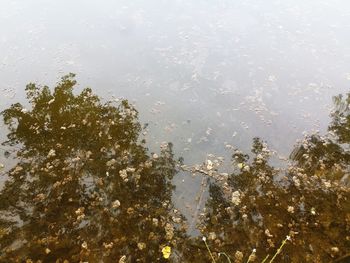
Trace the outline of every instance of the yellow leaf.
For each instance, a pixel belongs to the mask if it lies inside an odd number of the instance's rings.
[[[171,253],[171,247],[167,246],[165,246],[162,250],[163,256],[166,260],[167,259],[170,257]]]

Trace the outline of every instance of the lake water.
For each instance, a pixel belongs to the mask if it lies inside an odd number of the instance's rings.
[[[275,162],[287,158],[297,140],[303,138],[303,133],[319,132],[326,133],[329,122],[333,96],[350,92],[350,2],[345,0],[279,1],[275,0],[215,1],[206,0],[190,1],[179,0],[115,1],[84,1],[2,0],[0,11],[0,111],[19,101],[26,104],[24,87],[27,83],[33,82],[53,87],[61,77],[70,72],[77,74],[78,91],[88,86],[98,95],[107,100],[124,98],[133,103],[140,114],[140,123],[149,123],[144,136],[151,151],[158,152],[163,141],[174,143],[175,156],[184,158],[186,164],[203,163],[209,154],[225,157],[228,162],[232,153],[226,149],[228,144],[246,151],[250,149],[253,137],[261,137],[277,153]],[[173,199],[175,203],[188,218],[194,217],[193,202],[201,188],[201,178],[194,178],[183,172],[174,177],[176,189]],[[1,155],[0,160],[7,168],[13,166],[17,160],[8,159]],[[7,133],[5,126],[1,123],[0,139],[4,140]]]
[[[332,96],[348,91],[350,80],[350,3],[343,1],[241,1],[107,1],[102,4],[95,1],[53,1],[48,4],[44,1],[3,1],[0,13],[1,24],[0,35],[2,95],[1,109],[18,100],[23,100],[25,84],[32,82],[53,85],[62,75],[72,72],[76,73],[81,87],[90,86],[100,95],[109,98],[113,96],[134,100],[144,122],[148,122],[153,135],[152,142],[171,141],[175,143],[179,154],[187,147],[196,153],[185,157],[200,160],[192,155],[220,150],[225,140],[243,148],[252,137],[260,136],[266,139],[272,147],[286,153],[304,130],[318,129],[323,130],[328,122],[328,116]]]

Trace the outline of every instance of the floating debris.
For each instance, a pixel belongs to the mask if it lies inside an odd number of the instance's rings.
[[[168,259],[169,259],[169,258],[171,254],[171,247],[169,246],[165,246],[162,250],[163,258]]]
[[[241,193],[238,191],[236,191],[232,193],[231,201],[234,205],[238,206],[241,202]]]
[[[112,204],[112,208],[119,208],[121,204],[119,200],[115,200]]]
[[[56,155],[56,151],[53,149],[51,149],[48,154],[47,157],[48,158],[55,157]]]
[[[146,248],[146,244],[142,242],[138,242],[140,243],[137,243],[137,246],[139,250],[142,250]]]
[[[81,246],[83,249],[87,249],[88,247],[87,243],[88,242],[84,241]]]

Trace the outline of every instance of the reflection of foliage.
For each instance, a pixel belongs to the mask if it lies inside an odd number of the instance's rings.
[[[336,134],[338,142],[341,143],[345,143],[349,144],[350,142],[350,93],[348,93],[346,98],[345,98],[341,95],[334,97],[335,110],[333,111],[331,116],[332,118],[332,122],[329,128],[332,131]]]
[[[350,181],[348,177],[348,173],[350,162],[350,105],[350,92],[344,100],[342,95],[334,97],[335,110],[331,113],[332,121],[328,128],[329,132],[329,136],[323,137],[316,134],[306,137],[299,146],[295,148],[291,155],[292,159],[297,162],[298,167],[302,168],[308,174],[313,174],[330,179],[342,179],[343,182]]]
[[[210,186],[210,198],[206,207],[207,211],[203,222],[202,233],[210,239],[209,244],[217,258],[219,253],[224,251],[232,256],[236,262],[245,262],[249,257],[262,259],[268,254],[272,255],[285,236],[291,236],[291,241],[286,244],[278,258],[278,262],[329,262],[344,255],[342,262],[348,262],[350,246],[350,192],[345,180],[349,174],[350,156],[349,148],[350,138],[350,93],[344,101],[341,96],[335,99],[336,109],[332,114],[332,121],[329,127],[331,137],[325,137],[314,135],[305,138],[302,142],[293,152],[290,157],[296,162],[284,170],[277,169],[268,164],[270,153],[265,144],[259,139],[253,139],[252,155],[244,154],[236,150],[232,158],[239,169],[232,173],[227,179],[219,173],[214,176],[212,172],[207,173],[215,179]],[[209,255],[204,253],[205,249],[199,245],[197,251],[202,251],[202,256],[200,260],[210,260]],[[194,253],[188,255],[191,260],[195,261]],[[254,247],[257,252],[252,254]]]
[[[139,143],[138,138],[141,129],[137,119],[138,112],[125,100],[116,106],[109,102],[103,104],[97,96],[93,95],[91,89],[85,89],[78,95],[72,94],[75,83],[73,74],[64,77],[52,94],[48,87],[39,87],[34,84],[27,85],[26,92],[33,109],[27,110],[19,103],[13,105],[2,113],[10,131],[7,144],[21,146],[17,154],[20,162],[7,174],[8,178],[0,196],[0,248],[2,261],[21,261],[28,259],[50,262],[69,260],[69,262],[90,261],[114,262],[126,254],[126,261],[139,259],[143,262],[149,262],[161,258],[162,247],[169,243],[174,248],[182,234],[172,219],[182,217],[172,213],[171,193],[172,187],[170,180],[176,172],[172,152],[171,145],[163,145],[160,156],[149,157],[143,141]]]
[[[326,181],[317,177],[309,178],[300,168],[290,167],[287,173],[282,174],[267,163],[268,159],[266,148],[261,148],[261,141],[255,140],[253,146],[254,159],[248,163],[248,156],[244,158],[244,167],[230,176],[228,182],[232,195],[226,196],[227,188],[222,187],[220,183],[213,183],[210,188],[211,199],[207,202],[207,212],[202,233],[211,238],[210,246],[217,252],[224,251],[232,255],[236,254],[237,262],[242,262],[238,259],[243,256],[247,260],[253,249],[257,249],[256,256],[262,259],[268,254],[272,255],[280,243],[288,234],[292,239],[292,243],[286,245],[279,257],[279,262],[329,262],[332,258],[345,253],[350,247],[350,242],[348,232],[350,228],[350,195],[348,189],[344,189],[333,182]],[[234,153],[235,159],[243,160],[241,153]],[[284,177],[278,180],[279,175]]]
[[[194,169],[211,177],[209,190],[210,194],[200,229],[207,239],[212,255],[207,254],[207,248],[201,239],[186,239],[183,228],[183,218],[173,207],[171,200],[172,187],[171,180],[177,171],[170,144],[162,145],[160,157],[155,154],[150,157],[143,141],[138,139],[141,129],[137,111],[126,100],[117,105],[110,102],[103,103],[87,88],[78,95],[74,95],[73,88],[76,83],[72,74],[63,78],[52,93],[48,87],[39,87],[31,83],[26,90],[31,107],[28,111],[18,102],[2,113],[9,132],[6,144],[19,147],[17,152],[18,164],[6,174],[7,178],[0,195],[0,262],[7,262],[125,262],[150,262],[161,261],[168,257],[175,262],[210,262],[211,256],[218,261],[226,259],[217,252],[224,252],[237,262],[253,262],[255,258],[263,259],[267,254],[273,255],[284,239],[283,252],[277,256],[276,262],[328,262],[345,254],[350,250],[350,194],[345,182],[349,173],[350,155],[349,151],[350,139],[350,94],[345,100],[340,96],[335,99],[336,106],[329,129],[331,135],[326,137],[314,135],[305,138],[291,154],[294,163],[285,170],[274,168],[269,161],[271,153],[264,142],[255,137],[250,155],[236,150],[233,155],[234,170],[230,175],[218,172],[215,160]],[[292,241],[286,241],[286,236],[290,236]]]

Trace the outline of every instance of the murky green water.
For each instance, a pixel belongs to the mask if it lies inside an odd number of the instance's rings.
[[[345,1],[264,1],[233,2],[229,1],[107,1],[102,4],[92,1],[58,1],[48,4],[43,1],[4,1],[0,13],[0,76],[2,81],[0,107],[4,120],[1,124],[0,138],[4,143],[0,149],[1,176],[0,215],[0,260],[4,262],[139,262],[228,262],[227,255],[234,262],[261,262],[269,254],[268,263],[284,244],[273,262],[347,262],[350,248],[349,154],[350,130],[349,98],[350,70],[350,5]],[[74,72],[78,76],[68,75],[60,80],[67,72]]]

